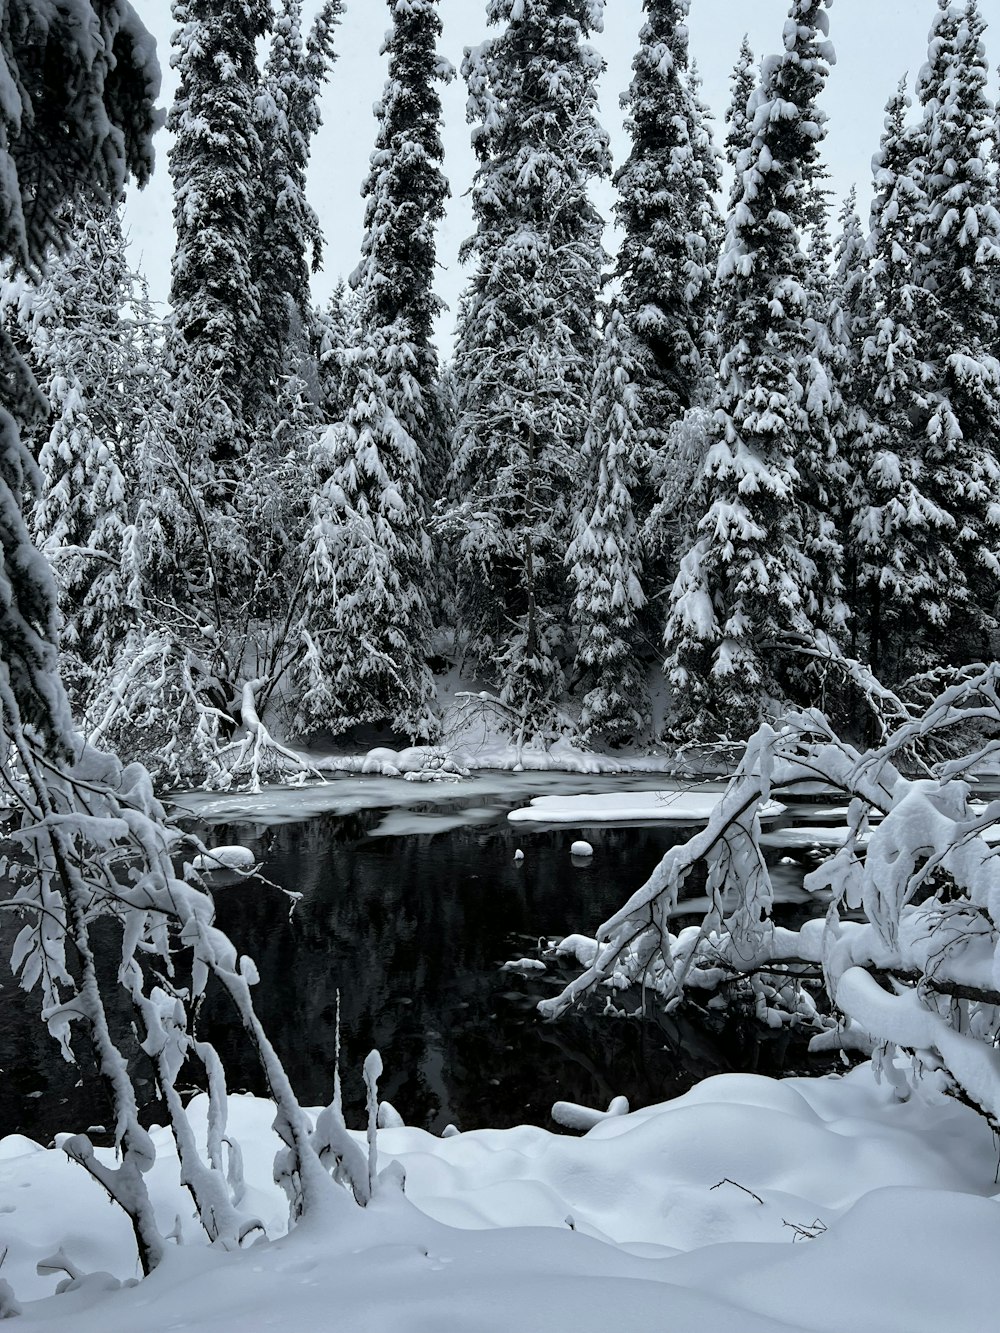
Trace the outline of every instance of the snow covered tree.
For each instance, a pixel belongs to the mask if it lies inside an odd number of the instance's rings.
[[[996,1130],[1000,1125],[1000,1081],[996,1056],[1000,1025],[1000,927],[995,850],[987,837],[999,814],[996,802],[984,809],[970,801],[970,781],[997,746],[992,738],[942,763],[957,734],[995,736],[1000,726],[1000,670],[996,663],[955,672],[942,693],[920,712],[912,712],[855,663],[857,680],[883,708],[884,736],[876,749],[863,753],[842,739],[816,709],[787,717],[779,731],[763,725],[750,740],[732,781],[705,828],[667,853],[648,879],[587,941],[585,969],[557,995],[538,1005],[544,1017],[553,1019],[593,994],[608,1013],[608,984],[613,976],[616,1013],[627,1009],[626,988],[641,988],[643,1013],[651,996],[676,1016],[686,998],[739,996],[768,1027],[803,1026],[812,1032],[812,1051],[851,1049],[872,1055],[875,1077],[888,1081],[903,1098],[923,1083],[935,1100],[944,1092],[976,1108]],[[797,929],[779,927],[772,916],[775,899],[759,818],[763,803],[819,778],[850,806],[846,838],[806,876],[805,886],[823,906]],[[703,921],[677,931],[672,923],[694,871],[710,903]],[[827,1005],[819,1008],[804,973],[821,974]],[[915,755],[921,759],[919,779],[908,778]]]
[[[949,590],[963,586],[951,543],[956,521],[952,512],[931,497],[934,481],[921,425],[924,369],[929,359],[924,339],[933,297],[916,279],[916,216],[925,205],[915,136],[906,128],[906,115],[911,103],[903,81],[888,106],[880,150],[873,161],[874,193],[866,251],[871,268],[860,290],[852,337],[858,361],[855,379],[860,415],[852,447],[855,489],[846,545],[851,554],[849,581],[855,639],[872,668],[890,684],[934,662],[919,652],[920,625],[945,625]]]
[[[112,1112],[115,1159],[99,1159],[86,1133],[67,1138],[62,1147],[129,1216],[143,1273],[155,1268],[167,1250],[144,1179],[156,1160],[153,1142],[143,1125],[124,1052],[139,1031],[172,1127],[183,1179],[209,1241],[233,1248],[261,1225],[234,1205],[224,1158],[226,1081],[215,1049],[194,1037],[191,1020],[210,974],[232,1000],[273,1091],[283,1149],[276,1176],[288,1187],[293,1216],[337,1194],[320,1151],[334,1164],[344,1159],[337,1106],[328,1110],[325,1139],[304,1115],[253,1008],[250,987],[255,972],[214,925],[209,895],[178,877],[174,868],[185,850],[180,833],[166,826],[146,773],[94,748],[74,731],[58,669],[56,589],[44,558],[30,541],[21,507],[38,476],[16,426],[44,405],[5,327],[0,335],[0,791],[18,846],[17,864],[3,867],[14,888],[9,900],[23,919],[10,963],[23,991],[34,994],[50,1033],[70,1060],[79,1041],[88,1042]],[[0,257],[42,277],[48,252],[65,248],[74,203],[113,204],[122,194],[127,172],[144,181],[152,166],[150,143],[159,78],[152,41],[125,0],[62,0],[59,6],[11,0],[0,17],[8,92],[0,107]],[[187,1059],[201,1062],[211,1089],[207,1155],[199,1146],[175,1083]],[[110,967],[97,958],[104,936],[98,924],[121,926]],[[192,968],[184,979],[174,971],[173,951],[181,942]],[[163,986],[143,966],[151,957],[173,981]],[[109,985],[132,1006],[123,1025],[119,1000],[107,1001]]]
[[[724,142],[726,159],[734,172],[733,185],[730,194],[730,208],[734,207],[743,184],[736,168],[740,153],[749,145],[752,135],[752,126],[749,110],[750,99],[759,83],[758,66],[748,36],[744,34],[738,58],[731,75],[731,100],[725,116],[727,130]]]
[[[1000,321],[993,297],[1000,263],[1000,219],[989,165],[995,111],[986,93],[989,71],[983,42],[984,24],[976,0],[968,0],[964,12],[940,0],[930,39],[928,59],[916,83],[923,118],[914,131],[922,195],[914,219],[914,280],[932,298],[924,304],[920,417],[928,498],[955,520],[948,541],[961,577],[945,589],[947,626],[942,636],[926,625],[922,636],[950,662],[992,658],[1000,573],[1000,457],[1000,367],[994,355]]]
[[[127,3],[93,5],[83,0],[59,9],[22,0],[6,7],[0,20],[0,34],[6,55],[9,94],[0,110],[0,139],[5,165],[0,193],[0,256],[37,273],[50,247],[64,245],[67,208],[75,199],[118,197],[128,171],[145,180],[153,166],[149,138],[159,84],[151,40]],[[56,594],[47,565],[30,541],[20,506],[39,481],[36,467],[20,439],[16,422],[40,417],[45,403],[4,328],[0,340],[4,368],[0,429],[0,758],[6,774],[12,747],[29,747],[23,728],[29,725],[54,756],[64,756],[72,744],[69,713],[56,668]]]
[[[382,369],[388,367],[396,384],[413,374],[412,349],[403,332],[392,326],[365,334],[343,356],[344,389],[349,406],[344,421],[329,428],[313,448],[313,495],[301,557],[305,565],[304,609],[299,633],[304,651],[296,671],[297,730],[307,733],[324,729],[338,734],[360,723],[385,723],[415,739],[431,739],[437,732],[434,685],[426,661],[431,626],[424,591],[428,581],[429,546],[424,528],[419,489],[420,459],[418,447],[394,413]]]
[[[64,668],[78,718],[85,714],[97,681],[105,675],[135,623],[141,607],[143,573],[134,524],[139,472],[136,449],[162,398],[155,341],[162,330],[153,316],[142,284],[128,269],[118,210],[80,205],[67,216],[74,225],[74,239],[62,254],[54,255],[40,283],[14,274],[3,284],[2,303],[16,321],[31,364],[49,403],[49,414],[30,432],[42,482],[30,521],[36,541],[54,564],[62,619],[60,639]]]
[[[388,81],[376,111],[379,127],[369,175],[363,187],[366,203],[362,260],[350,279],[358,300],[360,322],[366,329],[398,327],[411,344],[414,367],[405,387],[386,380],[396,417],[420,447],[425,464],[432,467],[434,491],[441,483],[444,469],[442,427],[434,401],[439,362],[433,340],[433,322],[443,306],[433,289],[437,259],[435,236],[450,190],[442,169],[441,104],[436,83],[453,79],[454,68],[436,52],[441,26],[437,0],[411,0],[403,5],[388,0],[393,21],[381,53],[389,57]]]
[[[460,307],[455,366],[460,402],[452,483],[456,503],[448,522],[458,546],[460,616],[468,651],[499,684],[505,700],[532,732],[546,720],[562,682],[558,657],[566,599],[564,567],[569,494],[577,476],[595,347],[595,309],[604,257],[601,222],[587,193],[590,183],[610,172],[607,137],[597,121],[597,80],[604,63],[585,38],[603,25],[603,0],[488,0],[487,17],[504,30],[466,54],[463,70],[470,92],[469,111],[479,163],[472,190],[476,230],[461,252],[474,269]]]
[[[319,402],[324,422],[334,422],[342,420],[346,412],[342,371],[344,354],[351,342],[357,321],[356,302],[345,281],[341,279],[332,293],[326,307],[315,314],[317,341],[317,371],[319,386]]]
[[[801,242],[810,222],[825,118],[817,105],[833,54],[828,39],[827,0],[794,0],[784,34],[784,52],[762,62],[762,82],[749,105],[753,139],[737,160],[741,194],[728,222],[726,244],[719,271],[719,385],[716,398],[715,434],[692,505],[702,515],[673,587],[664,644],[680,723],[693,734],[704,727],[746,734],[755,724],[766,697],[787,693],[791,638],[814,642],[817,631],[836,626],[840,617],[839,574],[842,552],[828,521],[831,456],[822,429],[827,383],[809,324],[808,259]]]
[[[204,422],[202,446],[211,458],[224,459],[244,451],[245,426],[265,389],[262,378],[265,333],[261,320],[261,293],[254,263],[259,216],[259,193],[266,166],[256,111],[261,81],[256,62],[256,43],[272,26],[271,0],[173,0],[172,14],[177,25],[172,62],[181,78],[168,123],[175,136],[170,155],[176,236],[170,297],[178,336],[175,351],[181,373],[194,384],[209,386],[226,410],[222,417]]]
[[[646,601],[642,586],[640,536],[634,513],[632,495],[638,479],[641,427],[635,382],[637,363],[630,333],[620,308],[607,313],[602,348],[595,373],[591,414],[582,452],[587,471],[566,560],[574,595],[570,616],[578,636],[577,667],[583,679],[592,683],[583,700],[581,725],[587,733],[598,732],[615,743],[635,736],[649,722],[643,674],[637,652],[638,615]]]
[[[645,353],[639,382],[643,420],[655,448],[662,446],[663,432],[682,412],[703,399],[708,368],[706,354],[721,227],[715,202],[720,186],[718,158],[689,64],[687,19],[691,0],[645,0],[646,21],[642,29],[630,87],[622,99],[632,143],[630,156],[616,174],[618,222],[625,233],[615,266],[629,310],[630,324]]]
[[[258,288],[265,342],[270,351],[269,381],[274,390],[294,359],[312,340],[310,276],[321,265],[323,240],[319,221],[306,196],[306,177],[313,138],[321,125],[319,101],[335,59],[334,34],[343,12],[343,0],[324,0],[307,33],[303,31],[302,0],[283,0],[273,20],[269,50],[263,73],[263,96],[257,99],[258,131],[262,147],[264,182],[263,198],[257,200],[258,218],[250,270]],[[290,336],[298,343],[297,349],[289,346]]]

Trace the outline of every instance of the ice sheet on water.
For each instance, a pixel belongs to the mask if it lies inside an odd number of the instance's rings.
[[[532,798],[530,806],[509,812],[508,819],[513,823],[571,824],[578,826],[624,822],[694,824],[707,822],[722,795],[721,791],[664,789],[657,790],[604,792],[570,795],[545,795]],[[776,818],[784,812],[784,806],[777,802],[767,802],[762,809],[763,818]]]
[[[492,822],[502,817],[503,807],[489,805],[468,807],[454,812],[437,814],[405,810],[392,811],[385,815],[377,827],[369,831],[369,837],[427,836],[450,831],[459,828]]]
[[[413,783],[400,778],[360,775],[333,776],[328,782],[268,787],[260,792],[191,792],[177,795],[172,802],[175,815],[194,818],[203,823],[254,823],[272,825],[304,821],[326,815],[347,815],[370,809],[420,809],[436,805],[456,806],[468,801],[470,808],[490,800],[514,805],[540,793],[585,793],[607,788],[608,777],[553,772],[517,774],[502,770],[430,783]],[[617,780],[622,791],[640,791],[664,785],[663,778],[648,774],[625,775]],[[723,788],[718,784],[713,800]]]

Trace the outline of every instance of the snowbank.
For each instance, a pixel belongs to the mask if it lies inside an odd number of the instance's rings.
[[[60,1244],[84,1271],[135,1276],[130,1228],[89,1178],[58,1151],[46,1151],[19,1137],[0,1142],[0,1248],[9,1247],[3,1273],[25,1307],[25,1326],[47,1333],[158,1333],[181,1326],[193,1333],[330,1327],[330,1319],[353,1333],[507,1333],[513,1325],[529,1333],[603,1333],[626,1324],[631,1333],[727,1329],[729,1333],[842,1333],[844,1329],[979,1333],[996,1325],[994,1261],[1000,1235],[993,1141],[985,1122],[957,1103],[895,1103],[866,1067],[842,1079],[774,1081],[749,1075],[712,1078],[673,1103],[600,1119],[583,1139],[528,1127],[435,1138],[416,1128],[391,1128],[379,1132],[380,1165],[398,1161],[406,1171],[406,1196],[386,1184],[371,1205],[334,1232],[304,1225],[283,1238],[286,1205],[271,1180],[273,1107],[250,1097],[231,1097],[230,1132],[243,1144],[248,1184],[247,1204],[277,1240],[228,1254],[199,1244],[189,1202],[170,1177],[177,1167],[168,1133],[158,1130],[152,1189],[162,1224],[169,1229],[175,1217],[192,1245],[170,1250],[163,1267],[139,1286],[109,1291],[110,1278],[91,1278],[53,1298],[54,1278],[34,1271]]]

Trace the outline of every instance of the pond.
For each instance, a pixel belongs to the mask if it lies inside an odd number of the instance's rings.
[[[736,1022],[710,1027],[655,1018],[624,1022],[582,1012],[549,1024],[539,1019],[533,1006],[560,983],[551,973],[501,971],[504,961],[537,954],[538,938],[593,931],[649,874],[667,849],[692,831],[667,825],[550,828],[509,824],[506,811],[541,793],[663,788],[663,778],[592,778],[521,774],[429,786],[384,779],[342,779],[323,789],[266,793],[260,798],[203,796],[184,798],[184,823],[211,845],[243,843],[259,855],[265,880],[302,896],[290,915],[288,897],[257,879],[215,889],[219,924],[258,965],[257,1008],[304,1105],[323,1104],[332,1092],[339,996],[342,1075],[349,1123],[362,1123],[361,1062],[372,1047],[380,1049],[385,1069],[380,1090],[408,1122],[439,1132],[452,1123],[463,1129],[528,1122],[547,1125],[552,1102],[561,1099],[602,1106],[624,1094],[634,1107],[674,1096],[705,1075],[738,1068],[770,1073],[818,1067],[784,1033],[768,1034]],[[83,1102],[78,1070],[62,1063],[37,1018],[26,1016],[24,999],[4,976],[0,999],[0,1134],[19,1131],[40,1139],[107,1120],[99,1096]],[[232,1090],[264,1091],[236,1018],[221,997],[209,997],[198,1032],[221,1050]],[[801,881],[811,853],[804,848],[793,862],[776,847],[772,855],[777,896],[793,916],[808,899]],[[593,858],[572,858],[569,846],[583,833],[593,846]]]

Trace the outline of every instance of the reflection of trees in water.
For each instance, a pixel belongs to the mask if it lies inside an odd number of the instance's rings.
[[[290,920],[286,897],[255,883],[216,890],[219,922],[241,950],[255,958],[262,978],[255,994],[258,1010],[303,1102],[314,1105],[329,1099],[332,1084],[337,994],[341,996],[342,1070],[350,1122],[362,1122],[361,1064],[369,1049],[377,1045],[386,1063],[381,1092],[410,1122],[440,1130],[451,1119],[464,1128],[532,1121],[546,1125],[551,1103],[560,1098],[600,1105],[623,1093],[637,1106],[680,1092],[700,1077],[729,1068],[772,1067],[776,1046],[759,1051],[746,1032],[649,1017],[643,1023],[614,1021],[586,1012],[550,1025],[538,1021],[533,1002],[551,993],[555,980],[498,972],[501,961],[530,951],[539,936],[594,929],[644,879],[683,830],[615,827],[587,832],[597,854],[585,867],[572,863],[568,848],[580,831],[532,832],[500,822],[435,835],[369,838],[383,812],[368,811],[264,829],[250,825],[215,826],[203,833],[210,844],[244,843],[264,858],[267,878],[303,896]],[[72,1098],[78,1073],[63,1065],[37,1017],[24,1016],[23,996],[0,992],[0,1015],[11,1017],[0,1053],[0,1066],[51,1071],[64,1097]],[[219,1045],[233,1088],[263,1092],[227,1000],[211,990],[200,1020],[200,1034]],[[105,1111],[87,1107],[85,1124],[51,1123],[39,1136],[104,1120]],[[0,1131],[14,1127],[0,1093]],[[9,1091],[11,1106],[34,1086]],[[518,845],[526,852],[522,864],[512,859]]]

